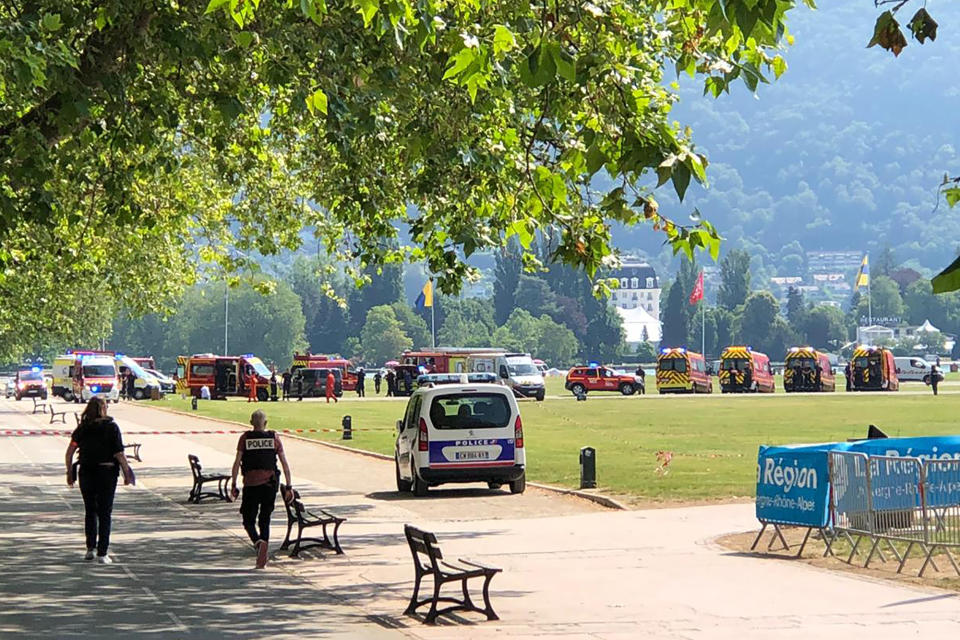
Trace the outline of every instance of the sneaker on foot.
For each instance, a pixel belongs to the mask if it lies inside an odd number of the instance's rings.
[[[266,541],[260,539],[257,543],[257,555],[256,568],[260,569],[264,568],[267,562],[268,545]]]
[[[88,561],[94,559],[95,555],[95,549],[87,549],[86,553],[85,554],[84,559]]]
[[[112,564],[113,562],[109,555],[103,555],[101,556],[97,556],[97,562],[100,564]]]

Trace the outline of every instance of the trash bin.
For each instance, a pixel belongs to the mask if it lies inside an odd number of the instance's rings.
[[[950,366],[950,371],[954,373],[958,372],[959,369],[960,371],[960,365],[959,365],[955,363],[951,363]]]
[[[191,403],[191,407],[193,410],[197,410],[198,406],[198,400],[197,396],[192,396]]]
[[[583,447],[580,451],[580,489],[596,488],[596,456],[595,449],[591,447]]]
[[[342,440],[352,440],[352,419],[350,415],[345,415],[342,420]]]

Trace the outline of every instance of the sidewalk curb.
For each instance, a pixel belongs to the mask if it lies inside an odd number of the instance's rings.
[[[527,484],[541,490],[558,494],[573,496],[590,501],[610,509],[628,511],[629,508],[613,498],[604,495],[534,482],[528,482]],[[327,447],[349,453],[361,455],[387,461],[392,461],[393,457],[388,455],[364,450],[330,442],[288,433],[282,435],[286,438],[291,438]],[[158,410],[207,420],[223,424],[242,425],[238,422],[191,413],[173,409],[150,407]]]

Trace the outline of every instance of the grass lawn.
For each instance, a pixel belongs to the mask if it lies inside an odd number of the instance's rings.
[[[868,423],[877,424],[891,436],[959,434],[960,394],[952,390],[960,385],[950,380],[939,397],[911,392],[927,389],[920,383],[905,384],[902,393],[795,395],[780,393],[762,396],[621,396],[617,394],[591,394],[586,402],[577,402],[552,380],[547,395],[562,395],[542,402],[522,402],[529,480],[577,488],[579,480],[578,455],[582,445],[596,448],[600,491],[634,501],[720,500],[754,495],[756,453],[759,444],[816,443],[865,436]],[[391,400],[348,397],[336,405],[316,401],[261,404],[274,428],[339,428],[343,415],[351,414],[355,433],[350,446],[392,455],[395,423],[402,415],[406,399]],[[243,400],[201,402],[197,413],[246,423],[253,408]],[[666,476],[655,473],[657,450],[672,451],[673,458]],[[154,405],[189,411],[189,401],[172,396]],[[340,441],[340,433],[309,434],[311,438]]]

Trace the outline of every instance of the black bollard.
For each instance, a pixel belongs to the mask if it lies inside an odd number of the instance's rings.
[[[191,406],[192,410],[197,410],[198,408],[198,397],[196,396],[192,396],[191,402]]]
[[[345,415],[342,420],[342,440],[352,440],[352,419],[350,415]]]
[[[591,447],[583,447],[580,451],[580,489],[596,488],[596,456],[595,449]]]

